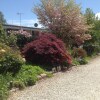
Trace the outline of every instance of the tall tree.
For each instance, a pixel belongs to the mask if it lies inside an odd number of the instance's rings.
[[[2,12],[0,10],[0,24],[5,24],[6,22],[6,21]]]
[[[46,27],[48,27],[51,31],[51,32],[56,34],[59,37],[66,43],[71,44],[74,39],[76,36],[77,34],[79,39],[79,37],[83,37],[85,33],[88,29],[88,28],[85,21],[83,16],[82,16],[80,7],[73,1],[75,0],[41,0],[41,4],[37,6],[34,7],[34,10],[38,17],[40,23]]]
[[[95,15],[93,11],[91,10],[93,9],[87,8],[86,7],[85,13],[86,14],[84,14],[88,25],[93,24],[96,18],[95,19]]]
[[[86,42],[85,41],[84,48],[87,52],[87,54],[91,55],[95,52],[96,54],[99,50],[100,53],[100,20],[99,19],[92,10],[93,9],[88,8],[85,10],[85,14],[84,15],[86,19],[87,23],[87,24],[92,26],[87,33],[91,35],[92,37],[92,39]]]

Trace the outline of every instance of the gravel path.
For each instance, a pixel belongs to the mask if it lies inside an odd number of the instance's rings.
[[[76,68],[75,66],[71,71],[66,71],[68,72],[62,73],[60,72],[54,75],[54,77],[43,80],[42,80],[35,85],[31,87],[27,88],[22,91],[18,91],[14,93],[11,94],[9,99],[7,100],[100,100],[100,56],[92,60],[91,61],[89,64],[82,66]]]

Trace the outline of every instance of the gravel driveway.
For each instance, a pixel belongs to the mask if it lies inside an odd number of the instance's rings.
[[[60,72],[54,75],[54,77],[39,81],[36,85],[27,88],[22,91],[18,91],[14,93],[11,94],[8,100],[100,100],[100,56],[92,60],[91,61],[89,64],[77,67],[72,67],[74,68],[70,71],[69,71],[62,73]]]

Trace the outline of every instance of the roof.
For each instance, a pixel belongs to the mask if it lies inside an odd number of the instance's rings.
[[[13,25],[7,24],[3,24],[3,28],[6,29],[11,29],[20,30],[22,27],[23,30],[27,30],[38,31],[45,31],[47,29],[40,28],[36,28],[23,26]]]

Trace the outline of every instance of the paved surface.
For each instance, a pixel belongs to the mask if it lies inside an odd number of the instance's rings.
[[[18,91],[14,93],[13,92],[8,100],[100,100],[100,57],[96,57],[98,58],[93,59],[89,64],[82,66],[76,68],[75,66],[71,71],[66,71],[68,72],[62,73],[60,72],[54,75],[54,77],[48,79],[42,80],[39,82],[34,86],[27,88],[22,91]]]

